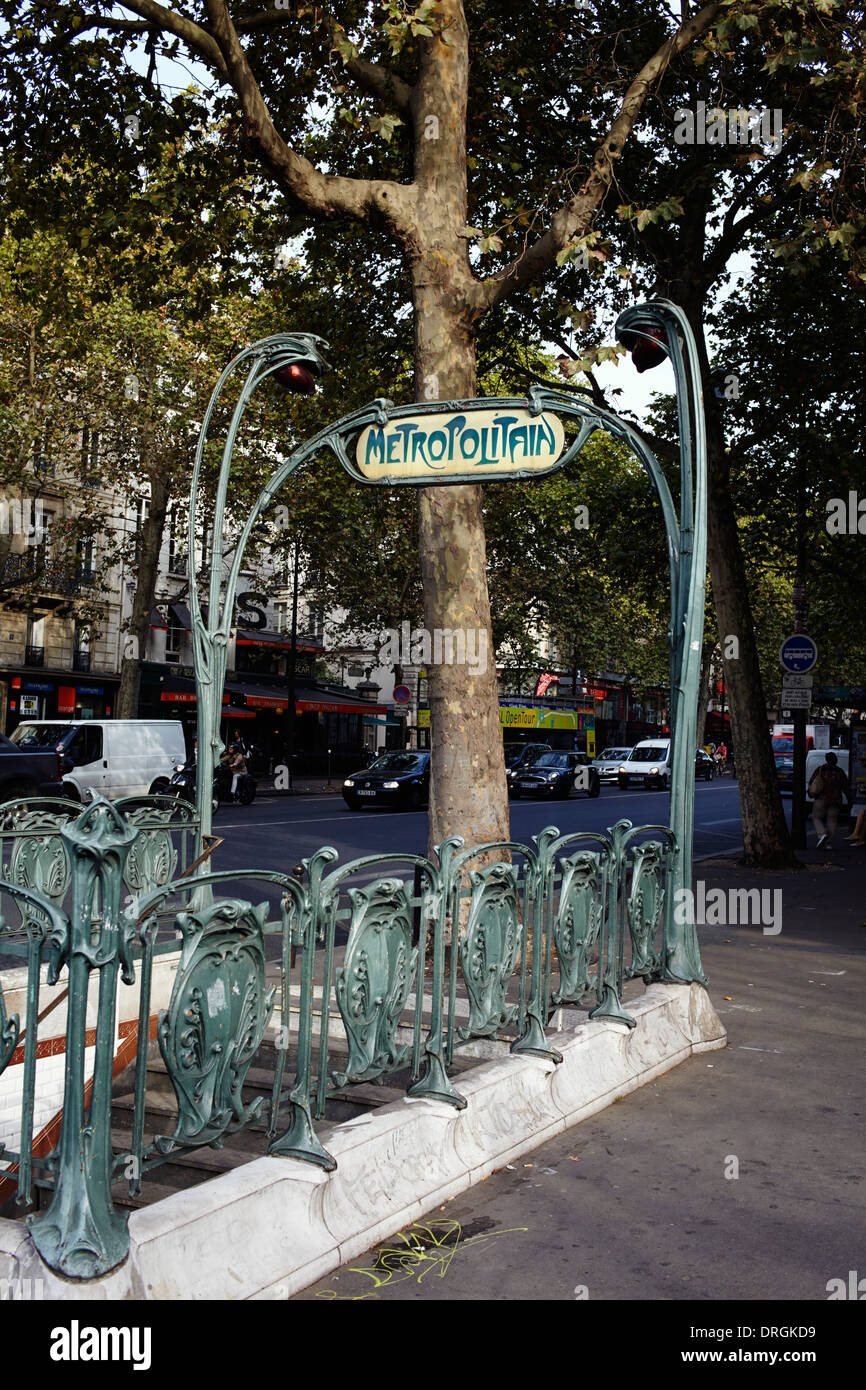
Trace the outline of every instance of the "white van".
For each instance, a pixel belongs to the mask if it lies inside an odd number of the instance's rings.
[[[639,782],[648,788],[654,787],[664,789],[668,786],[671,773],[672,739],[657,738],[644,740],[636,744],[619,766],[617,777],[619,787],[626,790],[632,782]]]
[[[64,794],[72,800],[89,801],[93,794],[100,794],[111,800],[166,791],[176,765],[186,761],[185,743],[182,725],[178,720],[56,720],[20,723],[10,737],[20,749],[59,751],[63,756],[63,774]]]

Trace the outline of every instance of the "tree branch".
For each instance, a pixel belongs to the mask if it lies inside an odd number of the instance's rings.
[[[178,37],[194,52],[215,68],[224,79],[228,80],[228,70],[219,46],[212,35],[203,27],[154,0],[122,0],[123,7],[147,20],[150,26]],[[97,27],[107,27],[116,22],[107,17],[105,22],[101,18],[97,23]]]
[[[174,34],[211,66],[236,93],[243,111],[246,136],[263,164],[288,193],[310,211],[323,217],[348,216],[366,222],[382,222],[398,233],[401,239],[416,231],[415,194],[413,187],[380,180],[353,179],[323,174],[286,144],[274,125],[229,14],[225,0],[204,0],[209,22],[206,29],[154,0],[122,0],[122,4],[157,30]]]
[[[349,58],[344,64],[344,68],[361,88],[393,109],[403,112],[409,112],[412,87],[385,65],[358,57]],[[274,28],[293,17],[288,10],[272,9],[258,12],[244,19],[239,19],[235,25],[237,33],[241,34]],[[340,26],[331,16],[324,16],[323,20],[328,32],[328,37],[332,46]]]
[[[672,59],[710,28],[722,8],[721,3],[712,3],[703,8],[658,49],[633,80],[606,137],[596,150],[590,172],[580,192],[563,204],[554,216],[549,229],[500,274],[478,285],[477,302],[480,312],[485,312],[517,290],[535,281],[553,266],[559,252],[565,249],[575,236],[586,232],[612,181],[614,162],[621,157],[622,149],[635,124],[651,87],[665,71]]]

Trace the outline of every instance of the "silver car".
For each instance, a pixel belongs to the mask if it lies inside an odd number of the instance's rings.
[[[592,765],[597,771],[601,782],[617,782],[619,767],[632,751],[630,747],[607,747],[593,760]]]

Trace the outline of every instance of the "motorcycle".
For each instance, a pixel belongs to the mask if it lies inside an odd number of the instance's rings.
[[[231,796],[232,773],[221,763],[215,768],[212,789],[212,814],[216,814],[222,803],[248,805],[254,800],[257,790],[257,782],[248,773],[241,777],[235,795]],[[169,785],[168,794],[188,801],[194,805],[196,798],[196,764],[177,764]]]
[[[229,768],[221,763],[215,768],[214,783],[214,794],[222,801],[232,804],[248,805],[254,800],[257,790],[257,781],[248,773],[241,775],[238,780],[236,794],[231,794],[232,774]]]

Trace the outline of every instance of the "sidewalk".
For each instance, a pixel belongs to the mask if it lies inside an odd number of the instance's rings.
[[[828,1281],[865,1271],[863,1248],[863,1019],[866,976],[866,850],[849,849],[840,839],[834,853],[801,852],[801,872],[752,872],[721,858],[695,866],[711,918],[712,891],[744,889],[766,890],[765,906],[782,910],[766,935],[761,925],[705,925],[698,929],[711,997],[728,1031],[728,1048],[691,1060],[535,1151],[299,1295],[300,1300],[363,1298],[413,1300],[828,1300]]]

